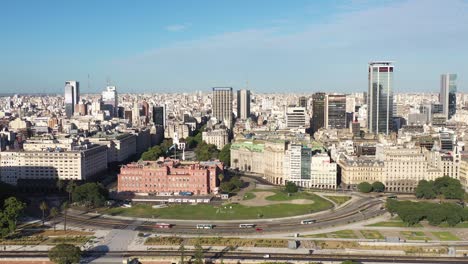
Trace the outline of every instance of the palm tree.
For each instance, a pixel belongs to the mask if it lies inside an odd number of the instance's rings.
[[[46,202],[44,201],[42,201],[39,206],[39,207],[42,212],[42,226],[44,226],[45,218],[45,211],[48,210],[48,206]]]
[[[76,184],[73,180],[69,182],[66,187],[66,193],[67,191],[69,195],[69,199],[68,199],[71,204],[71,195],[74,190],[76,187],[77,185]]]
[[[50,215],[49,213],[50,217],[53,219],[54,233],[56,230],[56,223],[55,219],[58,215],[58,213],[59,213],[57,208],[56,207],[52,207],[50,211]]]
[[[59,179],[57,182],[57,187],[59,192],[61,192],[63,189],[65,184],[63,180]]]
[[[69,204],[68,202],[64,202],[61,207],[64,213],[64,231],[66,232],[67,216],[67,209],[69,208]]]

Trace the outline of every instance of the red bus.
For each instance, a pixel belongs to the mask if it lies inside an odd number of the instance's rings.
[[[158,223],[154,226],[157,228],[162,228],[166,229],[167,228],[171,228],[172,226],[171,224],[163,223]]]

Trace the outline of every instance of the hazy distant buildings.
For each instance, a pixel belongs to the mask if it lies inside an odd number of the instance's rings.
[[[233,100],[232,87],[213,87],[212,110],[213,111],[212,116],[216,118],[219,121],[224,123],[227,127],[232,128],[232,102]]]
[[[243,89],[237,91],[237,112],[238,118],[242,120],[246,120],[250,115],[250,90]]]
[[[325,120],[325,127],[331,129],[341,129],[346,128],[346,96],[342,94],[330,94],[325,97],[325,116],[324,114]]]
[[[324,107],[325,109],[325,93],[316,93],[312,95],[312,107],[313,111],[312,116],[311,129],[312,135],[321,128],[324,127],[325,123],[325,117],[324,119],[325,112]]]
[[[65,84],[64,93],[64,97],[65,111],[67,118],[69,118],[74,115],[75,109],[75,105],[77,105],[78,104],[80,95],[79,94],[79,82],[75,81],[66,81]]]
[[[368,105],[368,129],[370,133],[381,133],[388,134],[392,131],[393,115],[393,74],[394,68],[391,62],[369,62],[369,83],[367,99]]]
[[[441,75],[441,86],[440,95],[439,99],[443,109],[443,113],[448,121],[456,112],[456,95],[457,89],[456,84],[457,74],[451,74],[447,73]]]

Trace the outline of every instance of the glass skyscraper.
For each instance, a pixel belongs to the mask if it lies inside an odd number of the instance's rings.
[[[391,62],[370,62],[368,69],[368,78],[369,80],[367,97],[368,109],[368,129],[370,133],[381,133],[388,134],[392,131],[393,117],[393,77],[394,67]]]
[[[66,81],[65,84],[64,93],[64,97],[65,111],[67,118],[69,118],[74,114],[75,110],[75,106],[78,104],[80,95],[79,94],[79,82],[75,81]]]
[[[448,121],[456,112],[456,96],[457,88],[456,84],[457,74],[451,74],[447,73],[441,75],[441,84],[440,97],[439,99],[443,109],[443,113]]]

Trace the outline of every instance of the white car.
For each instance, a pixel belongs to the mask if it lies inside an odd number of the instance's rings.
[[[270,258],[270,255],[269,254],[266,254],[262,257],[266,259]]]

